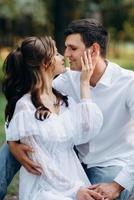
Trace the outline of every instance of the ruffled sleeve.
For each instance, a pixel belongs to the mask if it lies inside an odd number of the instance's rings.
[[[71,119],[74,126],[74,132],[73,136],[74,140],[74,144],[77,145],[88,142],[89,141],[98,134],[102,126],[103,122],[103,118],[102,113],[98,106],[94,103],[93,103],[91,99],[82,99],[80,103],[76,104],[71,110]]]
[[[28,105],[24,102],[20,101],[18,101],[16,105],[15,111],[13,117],[10,122],[8,128],[6,124],[5,123],[6,140],[9,141],[17,141],[25,137],[32,135],[37,135],[38,133],[38,127],[36,122],[35,124],[35,114],[34,116],[35,110],[30,109],[30,105]]]

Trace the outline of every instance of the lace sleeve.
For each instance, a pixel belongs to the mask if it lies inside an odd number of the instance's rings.
[[[38,133],[38,128],[35,117],[35,110],[31,109],[31,104],[27,104],[29,103],[19,100],[16,105],[15,110],[15,111],[11,120],[8,127],[7,127],[5,123],[6,140],[9,141],[17,141],[24,137],[26,137],[32,135],[37,135]]]
[[[60,171],[55,165],[53,161],[49,156],[49,154],[46,149],[46,152],[40,148],[35,139],[34,136],[31,136],[27,138],[23,138],[23,143],[24,143],[32,147],[33,147],[34,151],[30,156],[32,160],[40,165],[42,169],[42,173],[41,177],[42,181],[41,181],[43,186],[44,184],[46,188],[47,187],[51,190],[55,192],[63,193],[66,196],[71,197],[75,197],[77,192],[80,188],[80,187],[84,186],[84,184],[81,180],[81,182],[75,182],[71,180],[63,174]]]
[[[103,122],[103,118],[102,113],[96,104],[91,101],[91,99],[84,99],[86,100],[81,100],[81,102],[76,105],[71,111],[71,115],[74,126],[75,126],[74,131],[74,141],[75,145],[77,145],[88,142],[90,140],[98,134],[102,126]]]

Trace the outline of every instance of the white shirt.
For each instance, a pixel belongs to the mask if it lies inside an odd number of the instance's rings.
[[[93,101],[98,105],[102,112],[104,117],[103,126],[99,134],[91,140],[89,144],[78,147],[79,152],[79,156],[82,161],[90,167],[99,166],[104,166],[118,165],[123,167],[122,171],[118,174],[115,180],[117,182],[125,188],[131,190],[134,184],[134,120],[133,122],[134,116],[134,72],[124,69],[120,67],[114,63],[108,62],[108,65],[103,75],[95,87],[91,87],[91,93]],[[80,99],[80,72],[77,72],[69,70],[54,80],[54,87],[58,90],[73,97],[78,103]],[[85,153],[89,150],[89,154]]]

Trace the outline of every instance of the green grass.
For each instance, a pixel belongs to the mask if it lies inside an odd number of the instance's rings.
[[[122,67],[127,69],[132,70],[134,71],[134,59],[130,57],[131,58],[114,58],[108,59],[118,64]]]
[[[11,195],[18,195],[19,189],[19,173],[17,173],[9,187],[8,186],[7,195],[13,196]]]

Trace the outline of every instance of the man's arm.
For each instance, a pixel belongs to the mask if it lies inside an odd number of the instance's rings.
[[[30,152],[33,152],[33,149],[30,147],[26,145],[13,141],[8,141],[9,147],[10,150],[13,155],[21,164],[22,165],[27,169],[27,171],[35,175],[41,175],[40,168],[40,166],[35,163],[31,160],[30,159],[28,156],[29,151]]]

